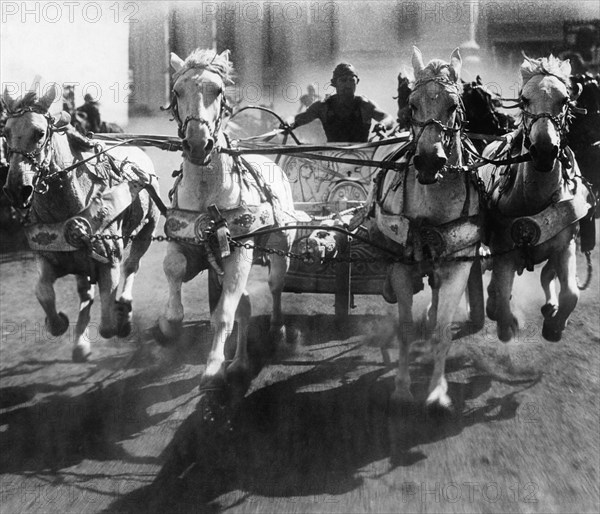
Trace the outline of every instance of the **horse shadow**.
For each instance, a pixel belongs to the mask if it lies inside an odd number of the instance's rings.
[[[216,499],[223,495],[236,495],[235,504],[252,501],[254,496],[270,498],[344,494],[355,489],[364,481],[359,471],[380,461],[387,461],[387,472],[399,466],[409,466],[427,457],[419,447],[458,435],[466,428],[478,424],[514,418],[519,406],[517,395],[525,388],[532,387],[539,379],[504,381],[514,386],[510,393],[489,399],[482,405],[470,408],[467,404],[489,391],[495,378],[478,370],[465,356],[447,359],[447,373],[471,371],[467,380],[449,380],[449,392],[455,404],[455,414],[445,417],[434,417],[420,408],[399,412],[389,401],[394,385],[394,370],[386,365],[365,364],[351,355],[342,355],[334,360],[314,362],[311,369],[272,383],[266,369],[261,376],[265,385],[248,393],[245,397],[232,398],[223,393],[207,391],[201,394],[195,410],[181,425],[162,455],[163,466],[153,483],[116,500],[106,512],[209,512],[221,510]],[[420,404],[426,397],[431,364],[412,363],[413,396]],[[325,375],[330,387],[319,387]],[[298,316],[297,323],[309,322]]]
[[[78,464],[87,459],[103,461],[118,460],[134,463],[159,463],[155,457],[135,455],[127,451],[121,443],[148,428],[159,425],[169,417],[169,412],[156,412],[149,408],[160,400],[169,401],[189,393],[198,384],[194,377],[178,377],[173,380],[164,380],[171,370],[159,368],[137,369],[133,367],[107,372],[100,381],[94,381],[94,375],[112,365],[112,359],[108,364],[101,359],[93,363],[86,372],[59,384],[39,382],[0,388],[1,401],[0,424],[3,428],[0,440],[0,474],[8,473],[21,474],[48,470],[57,471]],[[37,367],[48,363],[30,362],[34,373]],[[19,369],[7,370],[9,375],[22,373]]]

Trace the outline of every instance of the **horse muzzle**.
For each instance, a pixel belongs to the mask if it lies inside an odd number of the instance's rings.
[[[447,162],[447,158],[443,155],[438,154],[434,155],[415,155],[413,162],[417,172],[417,179],[420,184],[425,185],[430,185],[436,183],[439,179],[439,174]]]
[[[539,172],[546,173],[552,171],[559,153],[559,147],[556,145],[552,145],[551,147],[542,149],[538,148],[535,144],[532,144],[529,149],[534,169]]]
[[[202,145],[196,145],[192,146],[187,139],[182,140],[183,154],[184,158],[194,165],[201,166],[207,166],[211,161],[211,157],[214,146],[214,140],[210,138]]]

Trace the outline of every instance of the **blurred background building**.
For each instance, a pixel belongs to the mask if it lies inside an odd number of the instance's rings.
[[[581,55],[586,70],[599,71],[600,1],[538,0],[534,1],[498,0],[348,1],[304,0],[210,1],[74,2],[2,2],[1,68],[3,84],[30,84],[35,74],[63,84],[74,83],[75,104],[81,103],[84,93],[94,94],[92,83],[96,85],[104,119],[126,124],[128,114],[141,115],[157,114],[160,106],[168,103],[170,87],[169,52],[174,52],[184,59],[196,47],[230,49],[238,75],[237,84],[229,94],[243,104],[274,105],[283,116],[295,114],[308,84],[314,84],[320,97],[332,92],[329,82],[334,65],[343,60],[355,64],[361,79],[357,92],[374,100],[385,110],[394,114],[397,72],[412,74],[411,58],[412,44],[420,47],[426,61],[435,57],[448,59],[453,49],[460,46],[464,60],[463,79],[472,80],[478,74],[505,96],[516,96],[518,69],[524,51],[532,57],[570,50]],[[67,3],[73,17],[67,16]],[[58,20],[57,9],[63,9]]]

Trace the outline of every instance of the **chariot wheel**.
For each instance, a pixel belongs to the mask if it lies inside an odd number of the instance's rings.
[[[368,195],[365,187],[360,183],[355,181],[346,180],[333,184],[327,196],[327,201],[332,203],[339,202],[348,202],[346,201],[362,202],[366,201]]]

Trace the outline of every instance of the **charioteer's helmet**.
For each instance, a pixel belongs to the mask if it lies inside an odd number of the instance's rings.
[[[331,83],[335,88],[335,84],[338,79],[347,76],[353,76],[357,78],[357,83],[359,82],[359,78],[354,66],[348,63],[341,63],[336,66],[333,72]]]

